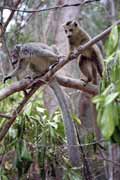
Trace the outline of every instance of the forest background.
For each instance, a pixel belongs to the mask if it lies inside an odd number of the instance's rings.
[[[120,176],[119,167],[120,169],[120,150],[119,146],[120,142],[120,82],[119,78],[120,72],[119,30],[120,3],[119,0],[49,0],[1,0],[0,4],[1,22],[3,30],[1,37],[0,61],[1,71],[0,77],[1,81],[0,88],[0,98],[1,102],[0,107],[0,162],[0,179],[31,179],[35,180],[40,179],[59,180],[63,179],[68,180],[81,179],[90,180],[95,179],[100,180],[117,180]],[[33,91],[25,97],[22,90],[28,85],[28,81],[22,84],[14,79],[7,82],[7,84],[3,84],[3,77],[10,72],[12,68],[11,61],[11,49],[17,44],[31,42],[42,42],[50,45],[55,44],[59,50],[60,54],[65,58],[68,52],[68,46],[67,41],[62,24],[70,20],[77,20],[84,29],[89,33],[92,38],[97,37],[100,33],[100,38],[95,41],[101,50],[104,58],[104,64],[105,68],[104,77],[99,81],[99,85],[95,86],[90,83],[85,88],[81,85],[79,68],[76,60],[69,62],[56,73],[61,79],[62,88],[69,100],[69,108],[72,115],[73,122],[76,132],[77,144],[68,144],[62,114],[57,99],[51,89],[48,85],[41,86],[37,91]],[[69,155],[70,148],[75,146],[76,155],[79,148],[79,161],[76,166],[75,154]],[[97,115],[96,119],[96,111],[92,102],[96,103]],[[106,34],[103,31],[112,25]]]

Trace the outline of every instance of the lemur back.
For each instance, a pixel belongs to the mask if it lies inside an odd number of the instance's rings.
[[[82,73],[86,76],[87,79],[86,80],[87,82],[92,81],[95,85],[97,81],[97,71],[102,78],[103,66],[102,60],[103,61],[102,55],[97,45],[93,45],[82,52],[78,58],[79,64],[80,69]],[[71,53],[73,53],[74,49],[78,48],[79,46],[84,44],[91,39],[91,38],[86,31],[82,28],[80,26],[77,21],[69,21],[63,25],[68,41],[69,45],[69,52],[68,59]]]

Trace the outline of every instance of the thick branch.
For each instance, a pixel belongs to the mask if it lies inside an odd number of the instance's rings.
[[[56,76],[56,78],[59,84],[65,87],[76,89],[81,90],[88,93],[93,95],[97,95],[98,93],[98,86],[88,83],[85,87],[83,84],[83,81],[76,79],[66,77]]]
[[[21,91],[26,89],[26,88],[30,83],[30,81],[28,80],[21,80],[23,81],[19,81],[14,83],[10,86],[9,87],[5,87],[5,88],[0,90],[0,101],[4,99],[14,93],[17,92]]]
[[[79,80],[66,77],[64,77],[56,76],[57,80],[59,84],[65,87],[76,89],[78,89],[86,92],[90,94],[94,95],[98,94],[98,87],[95,85],[90,84],[90,83],[85,86],[84,87],[83,81],[81,81]],[[13,94],[13,93],[21,91],[31,87],[30,84],[31,81],[29,80],[21,80],[21,81],[13,83],[13,84],[7,87],[6,87],[0,91],[0,101]],[[46,83],[44,82],[39,79],[35,84],[36,79],[32,84],[33,84],[33,83],[40,87],[42,85]],[[33,88],[33,85],[32,86]]]

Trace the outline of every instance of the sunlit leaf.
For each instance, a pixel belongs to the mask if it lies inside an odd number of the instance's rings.
[[[46,110],[42,107],[36,107],[36,110],[41,113],[44,113],[45,111]]]
[[[76,114],[73,114],[72,117],[75,122],[79,125],[81,125],[81,121],[77,116]]]
[[[57,129],[58,126],[56,122],[49,122],[49,125],[54,128]]]
[[[117,49],[118,45],[119,36],[118,33],[118,28],[116,25],[114,26],[113,27],[108,40],[105,45],[106,49],[106,52],[108,56],[110,55]]]
[[[102,95],[107,96],[105,95],[109,94],[109,92],[113,85],[111,84],[109,84],[107,88],[106,88],[102,94]]]
[[[117,93],[113,93],[107,96],[106,95],[105,102],[105,106],[106,106],[111,103],[116,99],[119,94],[119,92],[115,92]]]
[[[101,129],[103,136],[107,139],[109,139],[113,133],[115,128],[114,117],[114,113],[112,104],[110,104],[106,106],[103,112],[102,118],[101,119],[101,123],[100,121],[101,125]]]
[[[93,103],[97,103],[100,102],[98,103],[102,102],[101,103],[105,101],[105,96],[103,95],[99,95],[92,98],[92,100]]]
[[[8,161],[6,161],[4,167],[5,165],[5,169],[10,170],[11,170],[13,166],[12,163],[11,163]]]

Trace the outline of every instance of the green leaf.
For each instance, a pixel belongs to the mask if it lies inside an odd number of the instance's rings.
[[[36,110],[40,113],[44,113],[45,111],[46,110],[42,107],[36,107]]]
[[[114,57],[116,52],[114,52],[105,59],[104,60],[105,63],[108,63],[113,60]]]
[[[106,106],[104,111],[103,112],[103,116],[102,116],[100,124],[102,133],[105,138],[105,139],[109,139],[113,133],[115,128],[114,117],[113,105],[111,104],[110,104]]]
[[[57,129],[58,127],[57,123],[55,122],[49,122],[49,125],[54,128]]]
[[[106,95],[105,102],[105,106],[106,106],[111,103],[116,99],[119,94],[119,92],[116,92],[111,94],[107,96]]]
[[[114,84],[109,84],[107,88],[106,88],[102,94],[102,95],[107,96],[105,95],[109,94],[110,91],[113,85]]]
[[[120,79],[119,81],[117,81],[116,85],[116,89],[120,94]]]
[[[3,175],[1,176],[1,180],[8,180],[7,176]]]
[[[30,152],[29,152],[25,141],[23,141],[23,143],[21,151],[21,158],[22,160],[31,161],[32,163],[32,158]]]
[[[94,96],[96,97],[92,98],[92,102],[95,103],[103,103],[105,100],[105,96],[103,95],[97,95],[99,96]]]
[[[101,108],[103,107],[99,108],[97,115],[97,120],[98,126],[101,126],[101,120],[103,113],[103,108]]]
[[[77,114],[72,114],[72,119],[79,125],[81,125],[81,120],[75,115]]]
[[[55,130],[51,127],[49,128],[50,134],[50,138],[55,138]]]
[[[118,34],[118,28],[116,25],[114,26],[113,27],[108,40],[105,45],[106,49],[107,56],[111,55],[117,48],[118,46],[119,35]]]
[[[120,53],[119,49],[116,53],[116,54],[114,58],[114,64],[112,65],[111,74],[111,80],[114,82],[118,81],[120,76]]]

